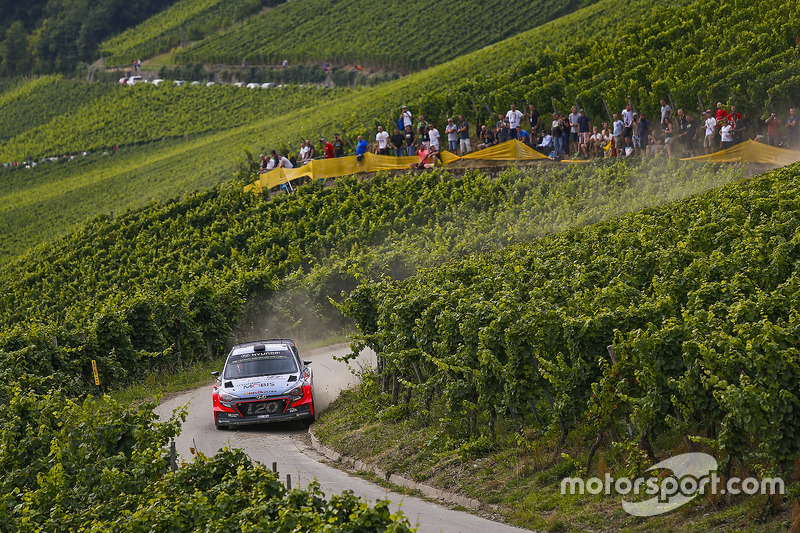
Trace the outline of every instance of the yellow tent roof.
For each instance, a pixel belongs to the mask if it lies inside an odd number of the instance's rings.
[[[800,161],[800,151],[791,150],[769,146],[763,143],[755,142],[751,140],[747,140],[732,147],[724,150],[707,155],[690,158],[682,159],[682,161],[707,161],[719,163],[725,163],[746,162],[770,164],[777,166],[784,166],[795,162]]]
[[[461,156],[456,155],[446,151],[441,152],[441,159],[445,165],[450,164],[455,161],[462,160],[551,160],[548,157],[519,141],[515,139]]]

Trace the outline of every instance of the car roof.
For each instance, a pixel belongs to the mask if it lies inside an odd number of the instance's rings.
[[[295,343],[290,339],[268,339],[266,340],[252,341],[235,345],[232,347],[229,355],[236,355],[246,353],[251,353],[254,351],[256,346],[264,346],[264,351],[272,351],[282,349],[286,349],[295,355],[299,355]]]

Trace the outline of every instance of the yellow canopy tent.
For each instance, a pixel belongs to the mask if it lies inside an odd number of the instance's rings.
[[[517,140],[512,140],[461,156],[457,156],[444,150],[441,154],[441,158],[444,164],[447,165],[459,160],[548,160],[551,159],[532,148]]]
[[[682,159],[682,161],[706,161],[720,163],[726,163],[747,162],[768,164],[778,166],[784,166],[795,162],[800,161],[800,151],[791,150],[774,147],[761,143],[748,140],[724,150],[707,155]]]

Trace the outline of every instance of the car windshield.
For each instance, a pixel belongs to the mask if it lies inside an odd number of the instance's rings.
[[[247,354],[233,355],[229,358],[224,374],[224,379],[237,379],[251,377],[270,375],[288,374],[298,372],[297,366],[294,358],[290,351],[276,351],[274,352],[260,352]]]

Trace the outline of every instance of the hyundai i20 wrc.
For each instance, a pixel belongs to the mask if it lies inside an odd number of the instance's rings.
[[[309,366],[311,362],[300,359],[295,343],[288,339],[273,339],[234,345],[227,358],[222,373],[213,372],[217,379],[212,391],[214,422],[218,429],[247,425],[296,420],[301,420],[310,424],[315,418],[312,371]]]

